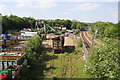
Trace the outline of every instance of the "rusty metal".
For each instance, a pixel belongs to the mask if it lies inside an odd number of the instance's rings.
[[[62,52],[63,51],[64,41],[64,37],[63,37],[57,36],[59,37],[55,37],[53,40],[53,49],[54,53]]]

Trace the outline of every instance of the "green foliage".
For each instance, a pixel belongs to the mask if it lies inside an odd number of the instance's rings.
[[[78,22],[73,22],[71,26],[72,29],[76,29],[77,23]]]
[[[75,49],[74,53],[76,54],[80,54],[83,55],[84,53],[82,51],[82,40],[77,40],[76,43],[77,43]]]
[[[48,21],[46,20],[43,22],[51,26],[52,27],[66,27],[68,29],[72,28],[71,27],[72,21],[70,20],[59,19]]]
[[[75,47],[82,47],[82,40],[80,39],[81,40],[77,40],[77,46]]]
[[[26,53],[39,52],[42,42],[41,38],[37,35],[36,35],[32,37],[31,37],[26,44],[26,45],[25,49]]]
[[[40,53],[42,52],[40,48],[41,48],[42,41],[40,37],[38,35],[34,35],[36,36],[31,37],[26,44],[25,49],[25,54],[26,52],[24,65],[27,67],[27,66],[30,67],[34,65],[32,64],[35,64],[37,60],[35,60],[39,57],[37,56],[42,54]]]
[[[85,27],[89,25],[88,24],[83,22],[75,21],[67,20],[61,19],[58,19],[49,21],[46,20],[43,22],[51,26],[51,27],[55,27],[53,26],[58,27],[66,27],[68,29],[80,29]]]
[[[85,61],[80,59],[78,59],[82,56],[79,54],[70,54],[66,52],[65,54],[54,54],[55,55],[59,58],[52,60],[51,58],[51,60],[47,62],[47,68],[52,68],[47,72],[45,72],[45,78],[57,78],[55,79],[64,78],[89,78],[91,77],[87,74],[85,74],[84,69]],[[53,53],[51,53],[49,52],[49,55]]]
[[[94,22],[96,23],[92,23],[91,27],[92,25],[91,29],[91,33],[94,33],[96,29],[98,29],[97,38],[101,38],[105,37],[112,38],[119,39],[119,32],[117,32],[120,30],[119,27],[118,28],[119,24],[115,24],[110,22]],[[119,29],[119,30],[118,30],[118,29]]]
[[[30,28],[34,26],[36,21],[34,18],[28,17],[19,17],[15,15],[6,16],[8,15],[4,16],[2,16],[3,30],[4,32],[8,30],[13,30],[17,29]],[[79,29],[83,28],[89,24],[83,22],[75,21],[72,22],[71,20],[57,19],[56,20],[52,20],[48,21],[49,20],[44,20],[44,24],[45,23],[51,26],[52,27],[66,27],[68,29]]]
[[[7,16],[2,16],[2,19],[3,31],[4,32],[8,30],[13,30],[18,29],[29,28],[33,27],[35,24],[35,19],[28,17],[23,17],[23,18],[13,15],[8,16],[6,15]]]
[[[88,24],[83,22],[75,21],[74,21],[71,26],[72,29],[78,29],[82,30],[82,28],[86,28],[87,25],[88,27]]]
[[[104,32],[106,37],[116,38],[116,40],[119,36],[117,35],[119,34],[118,30],[117,25],[116,26],[108,27],[106,28]]]
[[[102,44],[101,46],[93,48],[89,54],[89,60],[87,64],[88,64],[87,67],[87,73],[91,74],[93,77],[97,78],[101,78],[102,80],[110,78],[115,78],[117,79],[115,80],[120,79],[120,52],[118,50],[119,44],[114,41],[113,43],[113,40],[105,40],[106,44]]]

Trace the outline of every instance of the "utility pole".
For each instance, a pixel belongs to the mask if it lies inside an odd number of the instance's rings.
[[[95,37],[96,39],[96,35],[98,31],[98,29],[96,29],[95,33]]]
[[[94,46],[94,39],[95,35],[92,35],[92,46]]]
[[[96,35],[98,31],[98,30],[97,28],[95,32],[92,36],[92,46],[94,46],[94,40],[96,37]]]

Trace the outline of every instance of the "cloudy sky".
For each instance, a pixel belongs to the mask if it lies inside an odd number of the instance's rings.
[[[24,16],[29,17],[34,17],[36,19],[68,19],[72,20],[74,19],[85,22],[91,22],[102,21],[117,22],[118,20],[118,1],[120,0],[22,0],[0,0],[0,13],[2,13],[2,15],[8,15],[13,14],[22,17]]]

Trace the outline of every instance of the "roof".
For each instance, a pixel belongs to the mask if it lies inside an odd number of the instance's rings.
[[[23,54],[17,53],[10,53],[4,52],[0,52],[0,55],[9,55],[13,56],[11,55],[17,56],[21,56]]]
[[[1,55],[3,56],[1,56],[0,54],[0,61],[15,61],[21,58],[21,56],[7,56],[9,55],[5,56]]]

